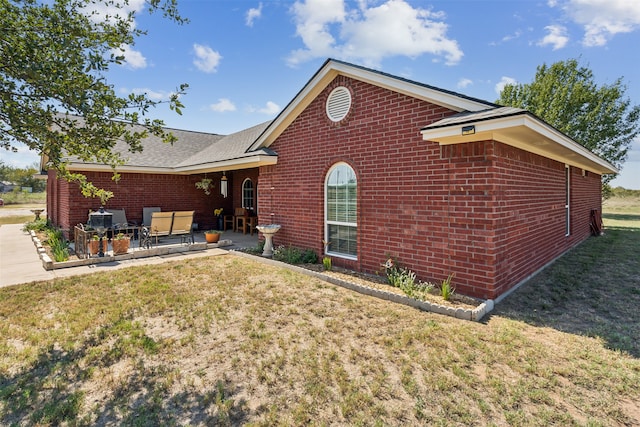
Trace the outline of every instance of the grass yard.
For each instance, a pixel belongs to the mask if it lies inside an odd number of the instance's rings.
[[[606,227],[627,228],[631,228],[640,229],[640,191],[626,190],[629,194],[624,197],[614,197],[603,202],[603,220]]]
[[[0,193],[0,200],[1,198],[6,206],[29,205],[46,205],[46,192],[31,193],[18,191],[14,191],[7,193]]]
[[[606,229],[606,235],[588,240],[501,302],[483,323],[474,323],[424,312],[364,296],[288,270],[229,255],[127,269],[0,289],[0,424],[5,425],[329,425],[562,425],[623,426],[640,425],[640,262],[640,228],[632,225]]]

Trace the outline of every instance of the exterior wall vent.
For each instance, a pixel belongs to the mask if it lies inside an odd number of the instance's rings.
[[[350,91],[345,86],[339,86],[332,90],[327,99],[326,108],[327,115],[330,120],[334,122],[338,122],[344,119],[349,112],[352,100]]]

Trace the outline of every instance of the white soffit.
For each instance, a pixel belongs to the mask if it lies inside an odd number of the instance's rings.
[[[437,142],[441,145],[447,145],[492,140],[498,141],[521,149],[536,154],[564,163],[600,174],[609,174],[619,172],[617,168],[560,132],[536,119],[528,114],[524,113],[519,115],[475,122],[460,123],[442,127],[422,130],[423,140]],[[463,135],[462,127],[474,126],[474,133]]]
[[[387,89],[443,106],[457,112],[466,111],[479,111],[495,106],[491,103],[476,100],[426,86],[386,74],[377,72],[330,59],[313,77],[256,141],[248,151],[255,150],[262,147],[269,147],[302,112],[337,76],[341,75]]]
[[[151,173],[160,174],[187,175],[198,173],[228,171],[252,168],[263,166],[273,165],[277,163],[277,156],[259,155],[254,156],[249,156],[206,164],[202,164],[175,168],[151,167],[143,166],[129,166],[125,165],[117,167],[116,171],[120,173],[143,173],[147,174]],[[107,172],[114,172],[110,166],[102,164],[74,163],[69,163],[66,168],[71,171],[75,170],[80,171]]]

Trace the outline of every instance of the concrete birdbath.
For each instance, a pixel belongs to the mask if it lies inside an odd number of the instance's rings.
[[[262,232],[265,237],[265,243],[262,255],[264,257],[273,257],[273,244],[272,240],[273,236],[282,226],[278,224],[269,224],[267,225],[259,225],[255,227],[261,232]]]

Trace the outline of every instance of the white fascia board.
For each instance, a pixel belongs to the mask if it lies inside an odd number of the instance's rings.
[[[293,121],[327,86],[337,75],[341,75],[400,93],[446,107],[454,111],[478,111],[493,107],[491,103],[484,103],[427,87],[404,80],[335,61],[329,61],[306,85],[254,143],[249,149],[249,151],[264,147],[269,147],[277,138]]]
[[[463,123],[454,124],[436,128],[422,130],[423,140],[438,141],[441,145],[446,145],[466,142],[470,142],[481,139],[478,135],[487,133],[491,136],[495,131],[525,125],[524,115],[518,115],[504,118],[500,118],[489,120],[484,120],[476,122],[471,121]],[[471,125],[475,126],[475,133],[470,135],[462,135],[462,127]]]
[[[278,158],[274,155],[253,155],[255,156],[250,156],[211,163],[192,165],[185,167],[175,168],[176,173],[187,174],[222,171],[228,171],[252,168],[261,166],[276,165]]]
[[[296,96],[257,139],[248,150],[249,151],[269,147],[277,138],[295,119],[319,94],[338,74],[338,73],[327,66],[317,73],[313,78]]]
[[[611,173],[619,173],[618,169],[610,163],[573,140],[566,135],[554,128],[540,121],[528,116],[526,126],[533,130],[535,132],[572,151],[578,155],[586,158],[590,161],[598,164],[606,169],[610,169]]]
[[[570,157],[576,159],[573,163],[585,168],[587,163],[597,167],[596,173],[617,173],[618,169],[607,161],[596,155],[561,132],[528,114],[524,113],[519,115],[475,122],[471,121],[432,129],[426,129],[421,131],[424,141],[436,141],[441,145],[447,145],[488,140],[495,140],[547,157],[561,161],[565,161]],[[547,143],[558,146],[571,153],[560,156],[552,154],[552,150],[547,150],[542,146],[538,146],[529,138],[517,138],[512,135],[505,137],[504,131],[522,129],[525,133],[536,135],[538,140],[542,139]],[[471,125],[475,126],[475,133],[470,135],[462,135],[462,127]]]
[[[355,67],[351,67],[345,64],[337,63],[333,67],[339,74],[362,81],[419,99],[443,106],[457,112],[466,111],[478,111],[493,107],[494,105],[488,102],[481,102],[429,87],[406,80],[395,78],[382,74]]]
[[[81,171],[104,172],[113,172],[114,168],[108,165],[102,164],[89,163],[71,162],[66,165],[67,170],[72,171]],[[118,166],[115,170],[117,172],[143,173],[147,173],[151,174],[155,173],[160,174],[165,174],[170,173],[171,168],[135,166]]]
[[[185,175],[208,172],[225,171],[244,169],[277,164],[277,156],[257,155],[223,161],[178,168],[147,167],[143,166],[120,166],[116,168],[116,172],[121,173],[165,174]],[[67,165],[67,169],[73,171],[113,172],[113,169],[107,165],[78,163],[71,163]]]

